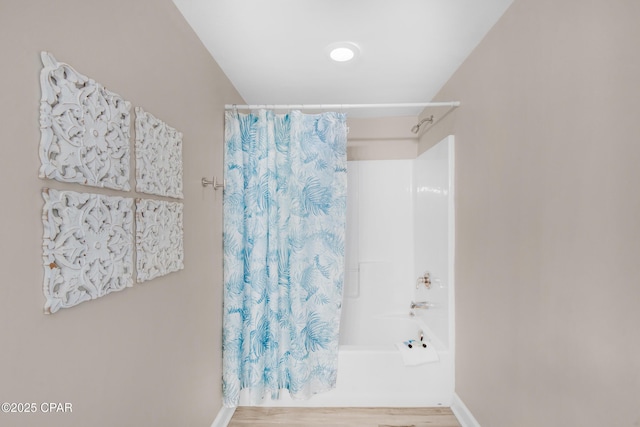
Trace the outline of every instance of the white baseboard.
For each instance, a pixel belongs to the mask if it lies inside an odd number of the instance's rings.
[[[454,394],[451,407],[452,411],[457,418],[460,423],[462,427],[481,427],[478,422],[460,398],[455,392]]]
[[[235,407],[232,408],[222,407],[218,413],[216,417],[211,426],[212,427],[227,427],[235,411]]]

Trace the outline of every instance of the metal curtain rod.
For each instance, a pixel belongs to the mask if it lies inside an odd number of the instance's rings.
[[[247,105],[225,104],[225,109],[228,110],[237,109],[241,110],[264,109],[282,109],[286,110],[293,109],[312,109],[316,110],[337,109],[375,108],[401,108],[424,107],[458,107],[461,103],[458,101],[453,101],[451,102],[433,102],[415,103],[361,104],[274,104],[259,104]]]

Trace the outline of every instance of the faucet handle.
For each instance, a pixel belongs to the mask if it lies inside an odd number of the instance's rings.
[[[432,283],[430,274],[427,270],[423,275],[417,278],[416,283],[416,289],[420,289],[419,288],[422,283],[427,289],[430,289]]]

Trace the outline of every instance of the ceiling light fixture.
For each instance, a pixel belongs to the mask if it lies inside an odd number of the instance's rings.
[[[334,43],[327,46],[326,50],[333,61],[340,62],[346,62],[350,61],[354,59],[358,56],[359,52],[359,47],[355,43],[349,42],[337,42],[339,43]]]

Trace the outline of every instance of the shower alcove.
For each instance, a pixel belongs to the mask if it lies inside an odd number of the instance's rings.
[[[305,401],[291,400],[284,391],[278,401],[266,400],[265,406],[335,407],[354,406],[385,406],[406,407],[451,406],[454,390],[454,279],[453,275],[454,237],[454,136],[448,136],[415,159],[348,161],[348,206],[345,283],[341,323],[337,387],[333,390],[318,394]],[[437,350],[439,361],[415,366],[405,366],[396,344],[411,339],[418,339],[419,330],[423,331],[428,344]],[[414,310],[415,316],[410,316],[411,301],[428,301],[431,308]],[[432,282],[430,288],[416,282],[428,270]]]

